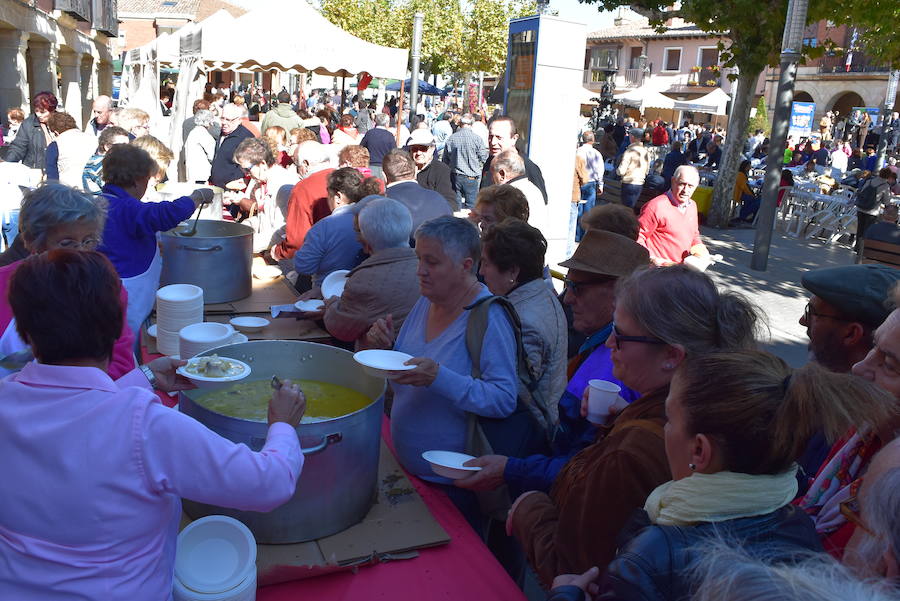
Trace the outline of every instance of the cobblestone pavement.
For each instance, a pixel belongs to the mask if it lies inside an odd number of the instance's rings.
[[[852,264],[856,258],[849,246],[840,244],[828,245],[818,240],[800,240],[786,236],[778,231],[774,232],[766,271],[757,271],[750,268],[755,233],[754,229],[739,229],[721,230],[703,227],[701,233],[711,253],[723,255],[723,261],[712,266],[708,272],[720,286],[743,293],[762,309],[768,323],[769,337],[764,348],[773,352],[796,368],[807,361],[807,339],[805,330],[798,322],[808,298],[808,293],[800,283],[803,273],[822,267]]]

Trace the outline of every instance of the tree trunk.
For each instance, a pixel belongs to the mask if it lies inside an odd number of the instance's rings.
[[[760,72],[747,73],[743,68],[738,77],[738,93],[731,111],[730,129],[726,132],[727,136],[713,193],[713,201],[708,221],[709,225],[720,228],[727,227],[731,215],[733,194],[738,168],[741,160],[744,143],[746,138],[751,106],[755,93]]]

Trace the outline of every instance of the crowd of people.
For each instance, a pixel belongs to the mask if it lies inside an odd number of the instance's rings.
[[[212,199],[207,183],[224,189],[224,216],[252,227],[255,253],[290,274],[300,298],[322,298],[322,278],[339,269],[350,270],[344,292],[303,317],[319,320],[338,345],[354,349],[393,349],[413,356],[390,382],[390,431],[397,457],[407,472],[444,492],[518,582],[529,566],[553,599],[753,599],[753,585],[779,591],[766,598],[806,599],[790,587],[827,571],[837,599],[893,598],[900,554],[900,455],[895,435],[900,427],[900,271],[872,264],[809,270],[800,281],[811,297],[800,321],[809,336],[810,364],[795,369],[759,347],[766,337],[764,310],[742,295],[725,291],[695,265],[709,256],[700,234],[694,193],[701,179],[696,157],[718,166],[724,131],[623,122],[583,135],[577,154],[570,225],[572,240],[561,294],[554,289],[547,259],[547,193],[540,167],[518,151],[516,121],[451,110],[404,125],[401,111],[376,112],[360,98],[343,114],[285,91],[272,97],[208,91],[182,126],[185,164],[173,166],[174,152],[148,132],[148,113],[96,98],[91,123],[81,132],[49,93],[36,96],[33,115],[23,119],[7,157],[55,176],[24,197],[13,242],[0,259],[0,363],[8,377],[0,383],[2,475],[9,483],[0,506],[0,598],[37,599],[47,590],[82,598],[125,596],[167,598],[171,586],[180,498],[259,511],[271,510],[292,496],[303,462],[295,429],[306,404],[301,390],[288,382],[272,394],[267,442],[259,453],[231,443],[158,403],[150,388],[173,392],[191,385],[174,373],[183,362],[165,357],[140,366],[133,357],[135,337],[152,310],[161,264],[156,238]],[[458,481],[435,475],[421,453],[435,448],[471,454],[479,471]],[[615,383],[621,403],[600,416],[588,414],[592,380]],[[190,196],[161,201],[153,191],[175,168],[199,188]],[[607,202],[607,159],[622,182],[618,202]],[[735,555],[725,567],[708,556],[717,543]]]

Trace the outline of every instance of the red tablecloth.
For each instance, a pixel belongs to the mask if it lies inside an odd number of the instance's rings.
[[[334,574],[260,588],[257,592],[257,601],[296,601],[300,600],[363,601],[386,599],[395,601],[525,601],[524,595],[471,528],[446,495],[417,478],[408,476],[433,515],[452,539],[447,545],[420,550],[418,558],[401,560],[360,568],[356,573],[348,572]],[[386,418],[383,423],[383,436],[391,448],[389,423]]]
[[[452,539],[447,545],[419,550],[419,557],[407,560],[398,560],[360,568],[355,572],[344,572],[260,588],[257,592],[256,601],[297,601],[301,600],[344,601],[365,601],[383,599],[396,601],[526,601],[525,596],[472,529],[446,495],[419,479],[407,474],[411,482],[435,518]],[[385,417],[382,426],[382,435],[393,452],[389,423]],[[178,400],[163,393],[158,393],[165,404],[172,407]],[[157,356],[148,356],[144,348],[145,361]]]

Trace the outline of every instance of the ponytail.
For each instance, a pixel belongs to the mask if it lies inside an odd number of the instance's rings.
[[[900,415],[896,400],[883,390],[858,377],[829,372],[814,363],[793,371],[783,360],[767,352],[745,350],[688,357],[676,374],[676,390],[687,417],[687,428],[690,433],[706,435],[713,439],[722,451],[725,470],[750,474],[773,474],[785,471],[801,456],[810,438],[821,430],[832,441],[852,427],[876,427]]]

